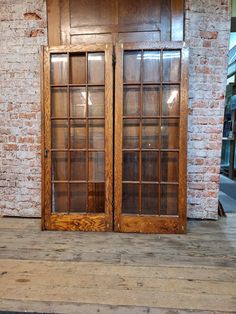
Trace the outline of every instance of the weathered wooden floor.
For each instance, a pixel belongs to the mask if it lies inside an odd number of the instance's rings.
[[[203,313],[209,314],[218,313],[236,313],[236,215],[228,215],[228,219],[222,219],[217,222],[209,221],[189,221],[188,235],[156,235],[101,233],[45,232],[40,232],[40,220],[34,219],[0,218],[0,311],[27,311],[43,313],[90,314],[100,313],[109,314],[130,314],[147,313],[174,314]]]

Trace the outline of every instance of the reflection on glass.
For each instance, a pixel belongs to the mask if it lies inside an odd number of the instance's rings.
[[[93,153],[89,153],[89,181],[104,181],[105,174],[104,171],[104,152],[91,152]]]
[[[121,180],[126,181],[138,181],[139,179],[139,153],[133,152],[123,152],[123,179]]]
[[[143,184],[142,187],[142,214],[145,215],[158,215],[158,185],[152,184]]]
[[[105,210],[105,184],[103,183],[89,183],[88,186],[88,212],[93,213],[103,213]]]
[[[72,87],[70,90],[70,113],[71,117],[76,118],[82,118],[86,117],[86,88],[82,87]]]
[[[155,149],[159,147],[159,120],[157,119],[143,119],[142,124],[142,147],[146,149]]]
[[[51,67],[50,71],[51,77],[51,84],[56,85],[60,85],[67,84],[68,82],[68,72],[67,67],[68,63],[67,54],[52,54],[51,57]]]
[[[85,53],[83,54],[76,54],[72,53],[74,54],[70,54],[70,83],[73,84],[85,84],[86,82],[86,57]]]
[[[94,149],[104,149],[104,120],[90,120],[89,123],[89,148]]]
[[[104,117],[104,105],[105,101],[104,92],[104,87],[89,87],[88,92],[88,113],[89,117]]]
[[[82,181],[86,180],[86,153],[82,151],[74,151],[70,153],[71,171],[71,180],[74,181]]]
[[[177,119],[162,119],[162,128],[161,126],[162,132],[162,148],[167,149],[178,149],[179,147],[179,120]]]
[[[138,214],[139,208],[139,185],[137,184],[133,184],[127,183],[129,184],[124,183],[122,186],[122,213],[129,214]]]
[[[160,74],[160,51],[144,51],[143,56],[143,82],[146,83],[155,83],[160,82],[161,79]]]
[[[82,183],[78,184],[72,183],[74,184],[70,184],[70,210],[71,212],[86,213],[87,194],[87,185]]]
[[[52,186],[52,211],[55,213],[60,213],[64,212],[64,213],[68,211],[68,185],[65,183],[53,183]]]
[[[70,132],[71,140],[71,148],[74,149],[85,149],[86,147],[86,122],[82,120],[71,120],[71,128]]]
[[[162,111],[162,115],[165,116],[179,116],[180,107],[179,96],[179,86],[175,85],[164,85],[163,88],[163,94]]]
[[[140,72],[141,66],[141,51],[126,51],[124,54],[124,83],[140,83],[140,76],[141,70]]]
[[[160,87],[158,86],[144,86],[143,89],[143,115],[146,116],[158,116],[160,113]]]
[[[123,115],[126,116],[136,116],[140,114],[140,88],[136,86],[124,86],[124,100],[123,105],[124,103]]]
[[[180,80],[180,51],[176,50],[172,50],[172,51],[165,50],[163,53],[163,81],[166,82],[179,82]]]
[[[164,182],[178,182],[178,153],[176,152],[163,152],[161,155],[161,166],[162,164],[161,171],[161,181]]]
[[[55,87],[51,89],[51,116],[54,117],[60,118],[67,117],[68,115],[67,96],[67,89],[65,88],[61,88]]]
[[[52,152],[52,180],[57,181],[61,181],[68,180],[68,157],[66,152]]]
[[[142,152],[142,181],[151,182],[155,182],[159,181],[158,176],[159,178],[159,169],[158,156],[158,152]]]
[[[97,52],[95,53],[88,53],[88,83],[91,84],[104,84],[105,79],[104,72],[105,67],[104,58],[104,53]]]
[[[163,215],[177,215],[178,213],[178,186],[176,185],[161,185],[161,203],[160,214]]]
[[[132,120],[126,119],[124,120],[123,133],[123,148],[126,149],[134,149],[139,148],[139,127],[140,123],[139,120]]]
[[[65,120],[53,120],[52,123],[52,148],[57,149],[67,149],[68,147],[68,122]]]

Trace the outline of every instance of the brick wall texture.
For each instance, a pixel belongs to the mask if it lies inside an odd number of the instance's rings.
[[[40,156],[41,144],[41,116],[40,93],[40,65],[39,52],[40,46],[47,43],[46,14],[46,0],[0,0],[0,110],[0,214],[16,216],[41,216],[41,160]],[[186,43],[190,47],[189,78],[189,108],[188,151],[188,217],[217,219],[218,192],[224,105],[224,97],[226,80],[228,43],[231,17],[230,0],[186,0]]]

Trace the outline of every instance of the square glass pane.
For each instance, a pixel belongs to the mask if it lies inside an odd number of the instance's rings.
[[[161,203],[160,214],[163,215],[178,215],[178,185],[161,185]]]
[[[71,142],[70,144],[72,149],[86,149],[86,136],[87,138],[86,129],[86,121],[82,120],[71,120],[70,124],[71,124],[70,134],[71,138]]]
[[[104,117],[105,102],[105,98],[104,87],[89,87],[88,90],[88,116],[91,117]]]
[[[88,53],[88,83],[91,84],[104,84],[105,80],[105,70],[104,53],[102,52],[97,52],[95,53]]]
[[[164,85],[163,87],[163,91],[162,110],[162,115],[165,116],[179,116],[180,112],[179,86],[177,85]]]
[[[143,86],[143,115],[146,116],[156,116],[160,115],[160,87],[158,86]]]
[[[76,184],[72,183],[74,184],[70,184],[70,212],[86,213],[87,197],[87,185],[86,183],[82,183]]]
[[[71,171],[71,180],[74,181],[85,181],[86,179],[86,153],[82,151],[73,151],[70,153]]]
[[[143,56],[143,82],[146,83],[156,83],[161,81],[160,70],[160,51],[144,51]]]
[[[159,148],[159,119],[143,119],[142,122],[142,147],[146,149],[155,149]]]
[[[86,88],[84,87],[74,87],[70,88],[70,116],[74,118],[85,118],[86,116]]]
[[[178,182],[178,165],[179,167],[178,160],[178,153],[176,152],[163,152],[161,155],[161,166],[162,164],[161,171],[161,181],[164,182]]]
[[[57,213],[64,213],[68,212],[68,184],[66,183],[56,183],[52,184],[52,212]]]
[[[158,185],[156,184],[143,184],[142,187],[142,194],[141,192],[142,198],[142,214],[145,215],[158,215],[158,198],[159,200],[158,193]]]
[[[64,85],[68,83],[68,61],[67,54],[52,54],[51,57],[51,70],[50,68],[51,84],[54,85]]]
[[[127,183],[129,184],[124,183],[122,186],[122,213],[127,214],[138,214],[139,212],[139,184],[133,184]]]
[[[159,180],[159,167],[158,152],[142,152],[142,181],[151,182],[158,182]]]
[[[89,148],[94,149],[104,149],[104,120],[90,120],[89,123]]]
[[[137,152],[123,152],[123,163],[122,167],[123,171],[123,176],[122,180],[125,181],[139,181],[139,153]]]
[[[140,124],[139,120],[134,120],[124,119],[123,131],[123,148],[126,149],[134,149],[139,148],[139,134]]]
[[[103,183],[88,183],[88,212],[93,213],[104,213],[105,209],[105,184]]]
[[[68,116],[67,94],[67,89],[65,88],[61,88],[55,87],[51,89],[51,116],[53,117],[60,118],[64,118]]]
[[[105,163],[104,156],[104,152],[93,152],[89,153],[89,181],[104,181],[105,176],[105,172],[104,163]]]
[[[166,82],[179,82],[180,80],[180,51],[176,50],[167,50],[163,51],[163,81]]]
[[[124,105],[123,111],[123,115],[126,116],[139,116],[140,114],[140,87],[136,86],[124,86],[124,94],[123,107]]]
[[[125,51],[124,54],[124,83],[139,83],[141,82],[140,78],[141,68],[141,51]]]
[[[84,53],[82,54],[70,54],[70,83],[73,84],[86,84],[86,54]]]
[[[52,152],[52,180],[57,181],[61,181],[68,180],[68,156],[67,152]]]
[[[178,149],[179,147],[179,120],[177,119],[162,119],[162,128],[161,126],[162,134],[162,148],[167,149]]]
[[[51,125],[52,123],[52,148],[55,149],[67,149],[68,147],[68,124],[67,120],[52,120]]]

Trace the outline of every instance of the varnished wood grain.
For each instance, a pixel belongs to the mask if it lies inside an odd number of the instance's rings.
[[[61,35],[60,37],[61,29],[61,23],[60,19],[61,11],[60,0],[48,0],[47,3],[47,8],[48,28],[48,41],[49,45],[60,45],[61,43]]]

